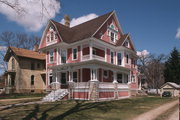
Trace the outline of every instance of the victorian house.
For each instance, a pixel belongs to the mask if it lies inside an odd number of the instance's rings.
[[[5,91],[7,94],[10,93],[40,93],[45,92],[46,88],[46,82],[45,63],[46,65],[45,58],[46,54],[40,53],[38,51],[38,47],[36,44],[34,51],[20,48],[13,47],[9,47],[4,58],[4,59],[7,63],[8,67],[6,73],[5,72],[6,77],[5,82]]]
[[[114,11],[101,16],[73,27],[70,27],[70,18],[67,16],[64,17],[65,22],[64,25],[60,23],[53,20],[49,21],[44,31],[40,44],[39,49],[46,54],[46,84],[48,90],[55,90],[48,95],[45,99],[46,100],[54,94],[56,94],[57,99],[61,99],[64,97],[68,99],[98,100],[107,99],[116,99],[129,97],[136,94],[138,87],[138,80],[137,76],[138,72],[136,62],[137,58],[136,51],[134,44],[129,33],[127,34],[123,33],[122,29],[118,20],[116,13]]]

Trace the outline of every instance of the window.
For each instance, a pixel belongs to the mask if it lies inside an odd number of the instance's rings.
[[[66,63],[66,50],[61,50],[61,63]]]
[[[66,84],[66,73],[61,73],[61,84]]]
[[[118,56],[118,65],[121,65],[122,63],[121,53],[118,53],[117,58]]]
[[[54,34],[55,33],[51,32],[51,41],[55,40],[54,39]]]
[[[31,70],[35,70],[35,65],[32,61],[31,66]]]
[[[115,42],[115,35],[112,31],[110,34],[111,40],[113,42]]]
[[[74,48],[73,51],[73,60],[76,60],[77,58],[77,48]]]
[[[128,83],[128,78],[129,78],[128,74],[124,74],[125,79],[124,77],[124,83]]]
[[[34,85],[34,75],[31,75],[31,85]]]
[[[53,76],[51,72],[49,75],[49,83],[51,84],[53,81]]]
[[[15,61],[13,57],[12,59],[12,70],[16,69],[15,68]]]
[[[122,74],[117,74],[117,81],[118,83],[122,83]]]
[[[104,70],[103,73],[104,78],[108,78],[108,71],[106,70]]]
[[[130,55],[126,54],[126,62],[128,65],[129,61],[129,56]]]
[[[125,41],[124,46],[127,47],[129,46],[129,42],[127,41]]]
[[[40,68],[40,63],[38,63],[37,66],[37,68]]]
[[[111,62],[113,65],[114,61],[114,54],[115,53],[111,52]]]
[[[77,82],[77,72],[73,72],[73,82]]]
[[[53,51],[50,51],[50,62],[53,62],[54,58],[54,54]]]
[[[96,50],[97,49],[93,48],[93,55],[96,55]]]
[[[133,82],[135,82],[135,76],[133,74],[131,80]]]

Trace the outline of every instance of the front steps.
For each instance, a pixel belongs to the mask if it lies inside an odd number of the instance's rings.
[[[47,102],[52,102],[57,101],[63,99],[67,94],[68,96],[68,92],[69,93],[67,89],[57,89],[59,90],[52,91],[42,99],[42,101]]]

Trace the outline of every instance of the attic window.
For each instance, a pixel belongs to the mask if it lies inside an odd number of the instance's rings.
[[[114,25],[112,23],[108,28],[108,35],[110,38],[111,42],[116,42],[116,41],[118,38],[118,31],[116,30]]]
[[[124,44],[125,47],[129,47],[129,42],[127,41],[125,41]]]

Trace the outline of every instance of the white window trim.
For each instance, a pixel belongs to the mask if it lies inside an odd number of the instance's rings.
[[[109,70],[107,70],[103,69],[103,78],[106,78],[106,80],[109,76]],[[104,75],[104,71],[107,71],[107,76]]]
[[[54,50],[50,50],[49,53],[49,63],[54,63]],[[51,58],[50,52],[53,52],[53,60],[52,62],[50,58]]]
[[[75,71],[72,71],[72,79],[74,83],[74,80],[73,77],[74,79],[73,72],[78,72],[77,73],[77,83],[79,79],[79,75],[78,74],[79,74],[78,70],[73,70]]]
[[[115,57],[114,59],[115,55],[115,52],[111,50],[110,51],[110,62],[111,64],[115,64]],[[113,53],[113,63],[111,63],[111,53]]]
[[[67,74],[68,76],[67,72],[60,72],[60,83],[61,85],[67,85],[67,81],[68,83],[67,79],[68,78]],[[66,73],[66,77],[65,75],[66,79],[66,84],[62,83],[64,84],[62,84],[61,80],[62,78],[62,74],[61,76],[62,73]]]
[[[131,64],[129,58],[130,58],[129,53],[126,53],[125,59],[126,58],[125,64],[127,65]],[[127,54],[128,56],[128,64],[127,61]]]
[[[50,74],[52,74],[51,76],[53,77],[53,75],[51,70],[48,74],[48,85],[50,85]]]
[[[117,59],[117,65],[122,66],[123,64],[123,53],[122,52],[118,52],[117,53],[117,57],[116,55]],[[121,65],[118,64],[118,54],[120,53],[121,55]]]
[[[76,48],[72,48],[72,59],[73,61],[78,59],[78,47],[74,47]],[[76,59],[74,59],[74,51],[73,53],[74,49],[76,49],[77,50],[76,55]]]
[[[60,64],[66,64],[67,62],[67,49],[64,49],[60,49]],[[66,63],[62,63],[62,58],[61,60],[62,52],[63,50],[66,51]]]

